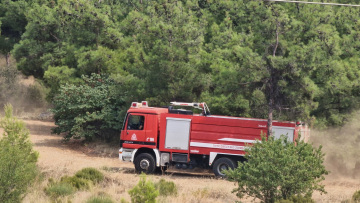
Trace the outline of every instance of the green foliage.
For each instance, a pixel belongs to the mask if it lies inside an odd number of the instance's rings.
[[[106,46],[110,48],[117,48],[122,35],[116,29],[116,25],[109,15],[111,13],[111,7],[94,0],[90,1],[85,0],[77,1],[66,1],[62,0],[46,4],[33,4],[26,16],[27,23],[26,32],[22,35],[22,39],[14,48],[13,53],[18,62],[18,68],[26,74],[31,74],[37,77],[42,77],[49,66],[60,68],[66,66],[70,68],[75,68],[78,64],[81,66],[87,51],[95,50],[101,46]],[[85,72],[102,71],[105,67],[93,61],[89,61],[92,66],[89,66],[90,70],[86,69],[78,72],[78,77]],[[101,69],[90,69],[95,66]],[[31,58],[37,55],[37,59]]]
[[[104,178],[104,175],[98,170],[94,168],[84,168],[76,173],[75,176],[76,177],[89,180],[93,182],[93,183],[97,183],[101,182]]]
[[[28,4],[30,1],[21,0],[19,1],[4,0],[0,2],[0,53],[6,55],[11,51],[15,43],[16,43],[20,40],[21,36],[25,31],[26,23],[27,25],[27,20],[25,14],[29,6]]]
[[[55,122],[58,127],[54,128],[53,132],[58,134],[66,132],[65,139],[75,138],[76,139],[84,138],[90,140],[97,136],[108,140],[118,135],[122,125],[122,121],[125,110],[124,106],[124,97],[115,93],[116,85],[110,78],[92,73],[91,77],[82,76],[85,84],[77,86],[73,85],[65,85],[61,87],[59,95],[55,97],[53,110]]]
[[[64,176],[63,178],[62,176],[60,183],[65,183],[70,185],[78,190],[86,190],[90,189],[91,185],[92,185],[92,181],[74,176],[68,177],[70,176]]]
[[[160,181],[159,182],[155,184],[155,188],[159,191],[159,195],[162,196],[176,196],[177,194],[177,188],[174,182],[170,181],[166,181],[165,179],[160,179]]]
[[[75,192],[75,188],[69,183],[65,182],[60,182],[56,183],[50,183],[46,189],[45,190],[46,194],[55,199],[59,198],[60,197],[68,196],[74,193]]]
[[[38,153],[32,149],[32,144],[29,139],[29,133],[23,122],[13,117],[12,110],[12,106],[8,104],[4,108],[6,116],[0,119],[0,128],[4,128],[4,133],[0,137],[0,202],[20,202],[29,187],[33,182],[38,172],[36,164],[38,157]]]
[[[129,194],[131,198],[131,202],[134,203],[154,203],[156,202],[156,198],[159,194],[159,192],[160,191],[156,190],[154,183],[146,180],[146,176],[145,174],[141,174],[140,176],[140,180],[137,185],[132,188],[129,192]]]
[[[96,169],[92,168],[84,168],[76,173],[74,176],[63,176],[59,182],[56,182],[50,177],[48,185],[45,189],[45,193],[57,201],[59,198],[70,195],[74,193],[78,190],[88,190],[94,185],[98,183],[104,179],[104,177],[102,173]],[[105,195],[98,195],[100,196],[90,198],[89,201],[96,202],[100,201],[101,202],[112,202],[111,198]]]
[[[359,83],[360,71],[359,37],[360,32],[358,18],[359,8],[312,5],[284,4],[276,2],[242,0],[170,1],[100,1],[96,0],[18,1],[2,0],[0,4],[0,19],[1,25],[0,52],[5,54],[11,52],[16,59],[18,69],[27,75],[34,75],[42,80],[51,89],[47,99],[57,102],[54,98],[64,86],[86,84],[80,76],[94,73],[111,75],[122,87],[112,90],[116,94],[129,97],[134,101],[148,100],[152,106],[164,106],[170,101],[196,101],[200,100],[208,102],[213,114],[266,118],[270,107],[273,111],[274,118],[280,120],[306,120],[319,126],[342,125],[348,120],[347,115],[360,107],[360,87]],[[90,137],[98,133],[81,125],[78,129],[80,137],[89,131]],[[125,108],[132,101],[118,105]],[[77,120],[80,126],[84,120]]]
[[[116,201],[113,201],[111,197],[109,195],[105,194],[101,193],[103,194],[101,194],[94,196],[90,197],[86,202],[87,203],[113,203]]]
[[[357,191],[353,194],[352,199],[352,201],[358,203],[356,202],[360,202],[360,190],[358,191]]]
[[[283,199],[293,201],[291,196],[300,195],[304,195],[307,197],[311,197],[312,192],[316,190],[325,193],[324,186],[319,183],[324,179],[324,175],[328,173],[323,165],[324,155],[321,151],[321,146],[316,149],[310,144],[299,141],[295,143],[289,142],[286,136],[282,136],[278,140],[273,137],[269,137],[267,141],[264,136],[260,142],[256,142],[253,146],[246,149],[247,154],[244,156],[248,161],[239,164],[238,168],[228,171],[227,174],[229,180],[237,182],[238,186],[234,191],[240,199],[245,195],[251,196],[259,199],[263,202],[274,202]],[[299,201],[303,201],[299,196],[293,200]]]
[[[295,195],[297,196],[292,196],[287,200],[281,200],[275,202],[277,203],[315,203],[315,202],[312,198],[311,200],[311,196],[307,196]]]

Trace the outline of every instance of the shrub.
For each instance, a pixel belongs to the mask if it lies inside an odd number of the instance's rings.
[[[92,181],[94,183],[98,183],[104,179],[104,175],[98,170],[94,168],[85,168],[79,171],[75,174],[76,177],[86,179]]]
[[[89,198],[86,202],[87,203],[114,203],[114,202],[110,196],[106,194],[98,194],[100,195],[93,196]]]
[[[263,137],[261,142],[257,142],[251,147],[247,148],[245,157],[247,161],[239,164],[234,170],[230,170],[226,173],[230,181],[237,181],[238,187],[233,192],[237,192],[237,196],[241,198],[245,195],[251,196],[259,199],[265,203],[283,199],[289,199],[295,195],[301,195],[310,196],[315,189],[322,193],[325,192],[324,186],[319,183],[324,179],[324,175],[328,173],[323,165],[324,155],[321,151],[321,146],[316,150],[309,144],[302,141],[296,141],[296,143],[289,142],[285,136],[281,136],[278,140],[271,136],[267,139]]]
[[[38,173],[36,164],[38,157],[38,152],[33,151],[32,144],[29,140],[29,133],[25,126],[25,124],[14,117],[12,113],[12,106],[9,104],[4,107],[5,113],[5,117],[0,119],[0,128],[4,128],[4,132],[2,136],[0,134],[0,202],[20,202],[26,192],[28,187],[33,183]]]
[[[60,182],[58,183],[50,183],[48,187],[45,190],[46,194],[54,198],[56,198],[70,195],[74,193],[75,192],[75,188],[70,184],[66,182]]]
[[[129,193],[131,197],[131,202],[134,203],[152,203],[156,202],[156,198],[159,194],[159,191],[157,191],[153,182],[149,181],[146,180],[146,176],[145,174],[141,174],[140,176],[140,180],[136,186],[129,191]]]
[[[63,177],[62,177],[60,182],[65,183],[67,183],[71,185],[75,188],[79,190],[85,190],[90,189],[90,185],[93,183],[89,180],[85,179],[74,176],[68,177],[70,176],[65,176]]]
[[[57,127],[53,129],[53,133],[60,134],[65,132],[65,139],[67,140],[73,138],[77,139],[84,138],[88,140],[92,140],[95,137],[105,138],[109,140],[113,137],[117,136],[122,126],[122,122],[123,116],[119,116],[126,113],[126,108],[120,109],[120,107],[124,107],[125,102],[123,100],[120,95],[116,95],[116,91],[111,91],[114,86],[114,82],[107,77],[95,74],[92,74],[91,77],[84,76],[82,77],[84,84],[78,86],[69,84],[61,86],[59,93],[54,99],[54,107],[52,110]]]
[[[159,179],[161,180],[156,184],[155,185],[156,189],[159,191],[159,195],[162,196],[168,196],[172,195],[176,196],[177,194],[177,188],[174,182],[170,181],[167,181],[163,179]]]
[[[352,199],[352,201],[357,203],[360,202],[360,190],[358,191],[357,191],[353,194]]]
[[[45,189],[46,193],[51,196],[56,198],[60,196],[65,196],[71,194],[76,190],[85,190],[90,189],[91,185],[99,182],[104,179],[104,177],[102,173],[96,169],[92,168],[84,168],[76,173],[74,176],[63,176],[60,181],[61,182],[55,182],[51,177],[49,180],[48,188]]]

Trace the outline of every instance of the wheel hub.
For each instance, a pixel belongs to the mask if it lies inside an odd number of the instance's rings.
[[[144,159],[140,161],[140,165],[141,169],[147,170],[150,165],[149,161],[146,159]]]
[[[221,164],[219,167],[219,171],[222,175],[223,173],[224,175],[223,170],[228,170],[229,168],[230,167],[226,164]]]

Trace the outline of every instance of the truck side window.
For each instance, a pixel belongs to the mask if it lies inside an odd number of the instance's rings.
[[[134,115],[130,115],[128,119],[128,123],[127,128],[129,130],[143,130],[144,126],[144,120],[145,120],[144,116]]]

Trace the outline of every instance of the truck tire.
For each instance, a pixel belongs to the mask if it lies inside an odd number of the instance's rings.
[[[156,168],[155,158],[150,154],[148,153],[141,153],[136,157],[134,161],[135,169],[136,171],[140,173],[143,172],[147,174],[149,174],[154,173],[154,172]]]
[[[225,172],[224,174],[223,170],[233,169],[235,168],[235,164],[234,161],[229,158],[223,157],[216,160],[213,165],[213,171],[216,176],[221,177],[225,177]]]

